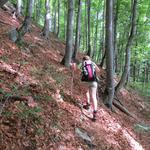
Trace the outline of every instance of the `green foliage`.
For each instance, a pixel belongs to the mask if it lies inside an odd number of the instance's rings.
[[[36,93],[38,94],[33,94],[33,98],[38,101],[52,101],[53,99],[51,96],[46,94],[47,93],[42,94],[40,93]]]
[[[57,85],[61,85],[65,79],[65,76],[62,75],[62,72],[58,71],[57,70],[53,65],[49,64],[48,64],[46,69],[45,72],[49,74],[56,82]]]
[[[23,103],[22,103],[18,105],[18,107],[21,111],[17,113],[18,116],[23,119],[27,119],[30,120],[30,119],[36,123],[41,123],[41,121],[42,121],[40,116],[39,115],[40,112],[42,112],[42,109],[39,107],[30,108]]]
[[[13,112],[5,110],[5,111],[2,112],[2,116],[9,117],[13,115]]]
[[[28,96],[31,95],[30,90],[28,86],[22,88],[16,84],[12,83],[14,84],[10,84],[10,87],[11,91],[10,95],[24,96]]]
[[[150,83],[147,83],[143,84],[143,82],[133,82],[129,84],[131,85],[130,86],[134,89],[138,91],[139,91],[140,94],[144,96],[150,97]]]
[[[36,133],[38,136],[42,136],[44,133],[44,129],[40,128],[39,127],[36,131]]]
[[[4,56],[1,56],[0,59],[4,61],[5,62],[7,62],[8,58],[5,54]]]

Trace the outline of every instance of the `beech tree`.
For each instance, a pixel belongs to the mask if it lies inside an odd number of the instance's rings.
[[[20,42],[21,41],[23,36],[29,31],[31,23],[31,20],[33,8],[33,0],[28,0],[27,2],[26,15],[22,25],[19,29],[18,32],[18,37],[16,42]]]
[[[69,0],[68,3],[68,10],[67,25],[67,32],[66,36],[67,34],[66,41],[66,45],[64,59],[63,57],[62,64],[63,64],[67,67],[70,67],[70,65],[72,58],[72,50],[73,46],[72,48],[73,44],[72,46],[73,38],[73,23],[74,7],[74,0]]]
[[[57,33],[57,37],[59,37],[60,27],[60,0],[58,0],[58,22]]]
[[[129,72],[130,66],[130,49],[132,44],[136,29],[136,23],[137,7],[137,0],[133,0],[132,11],[131,10],[132,16],[131,28],[130,32],[126,47],[125,52],[126,50],[125,64],[123,73],[119,82],[116,87],[116,93],[123,87],[125,83]]]
[[[118,49],[117,46],[117,30],[118,16],[119,7],[120,3],[119,0],[115,0],[114,3],[114,11],[115,9],[114,16],[114,71],[117,72],[118,68],[118,66],[117,63],[118,65],[117,60]]]
[[[80,33],[81,19],[81,0],[78,0],[78,10],[76,22],[76,31],[75,44],[73,55],[73,59],[76,59],[77,51],[79,48]]]
[[[22,0],[17,0],[17,16],[21,16],[22,12]]]
[[[48,38],[49,33],[50,21],[50,0],[45,0],[45,9],[46,7],[45,21],[43,31],[43,36],[45,36],[45,38]]]
[[[90,13],[91,9],[91,1],[89,0],[87,0],[87,6],[88,20],[88,25],[87,23],[88,27],[88,44],[87,42],[88,46],[88,50],[87,55],[91,56],[91,32],[90,19],[90,15],[91,11]]]
[[[114,90],[113,73],[113,53],[114,47],[113,38],[114,34],[113,29],[113,0],[106,0],[106,41],[105,45],[106,53],[106,74],[107,78],[106,83],[106,93],[109,95],[107,96],[106,105],[111,108],[112,108],[112,103],[114,95]]]

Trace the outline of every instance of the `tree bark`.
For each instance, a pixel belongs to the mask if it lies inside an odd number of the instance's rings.
[[[41,16],[41,10],[40,12],[41,6],[41,1],[39,0],[37,0],[35,8],[36,8],[35,20],[37,23],[38,24],[40,16]]]
[[[105,45],[106,53],[106,74],[107,78],[106,85],[106,93],[108,94],[106,104],[109,108],[112,108],[112,104],[114,95],[114,90],[113,73],[113,57],[114,59],[113,54],[114,48],[113,35],[114,37],[113,32],[114,34],[113,27],[113,0],[106,0],[106,41]]]
[[[119,6],[120,4],[118,0],[115,0],[115,4],[114,2],[115,6],[115,10],[114,19],[114,71],[117,72],[118,68],[117,69],[118,64],[117,66],[118,63],[117,60],[118,56],[117,58],[118,53],[117,44],[117,26],[118,16]]]
[[[56,27],[56,2],[58,1],[55,1],[54,4],[54,20],[53,18],[54,22],[54,33],[57,34]]]
[[[106,14],[105,16],[106,10],[106,5],[104,0],[103,9],[103,17],[102,21],[103,19],[102,24],[102,32],[100,38],[99,54],[99,58],[101,58],[102,59],[100,63],[100,66],[103,67],[106,54],[105,53],[105,21],[106,19],[105,18]],[[101,53],[101,57],[100,55]]]
[[[87,3],[85,1],[85,10],[84,23],[84,35],[85,43],[84,50],[88,51],[87,50],[88,45],[87,47],[88,44],[86,43],[88,43],[87,34]]]
[[[67,16],[66,18],[67,14],[66,13],[67,3],[68,2],[64,1],[64,38],[66,41],[66,22],[67,18],[66,20]]]
[[[95,28],[95,34],[94,32],[95,36],[94,34],[94,40],[93,45],[94,43],[93,47],[93,51],[92,58],[96,57],[97,45],[97,40],[98,26],[98,20],[99,12],[97,11],[96,23]]]
[[[81,22],[81,0],[78,0],[78,12],[77,17],[76,21],[77,19],[76,24],[76,32],[75,45],[73,55],[72,59],[73,57],[74,61],[76,58],[77,52],[79,48],[79,42],[80,36]]]
[[[50,0],[45,0],[45,9],[46,7],[45,21],[43,31],[43,36],[46,38],[48,38],[49,34],[50,20]]]
[[[90,56],[91,56],[91,34],[90,27],[91,29],[90,24],[90,15],[91,11],[90,13],[91,7],[91,1],[89,0],[87,2],[87,6],[88,20],[88,50],[87,55]]]
[[[18,31],[18,37],[16,42],[20,42],[21,41],[23,36],[29,31],[30,27],[32,14],[33,6],[33,0],[28,0],[27,3],[26,16],[24,21],[22,25]]]
[[[60,25],[60,0],[58,0],[58,22],[57,33],[57,37],[59,37]]]
[[[22,0],[17,0],[17,16],[21,16],[22,12]]]
[[[65,54],[63,59],[61,63],[67,67],[70,67],[70,65],[72,58],[72,49],[73,33],[73,22],[74,6],[74,0],[69,0],[68,3],[68,10],[67,25],[67,31],[66,35],[67,35],[66,43]]]
[[[126,47],[126,53],[125,64],[123,73],[120,80],[115,89],[115,91],[117,94],[119,90],[123,87],[125,83],[129,72],[130,66],[130,48],[132,44],[136,29],[136,22],[137,6],[137,0],[133,0],[132,16],[131,29],[130,33]]]

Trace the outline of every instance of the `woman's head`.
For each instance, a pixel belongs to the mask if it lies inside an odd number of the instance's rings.
[[[86,56],[84,56],[82,60],[85,61],[86,60],[90,60],[90,58],[87,54]]]

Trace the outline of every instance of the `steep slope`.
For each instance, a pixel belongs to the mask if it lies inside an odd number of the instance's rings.
[[[119,98],[138,119],[138,121],[129,117],[117,110],[114,114],[104,106],[101,100],[99,102],[99,107],[97,121],[93,122],[87,117],[91,113],[81,109],[81,105],[84,101],[86,88],[80,81],[80,72],[77,72],[73,81],[71,70],[66,68],[60,64],[64,54],[65,43],[56,38],[52,33],[50,37],[49,41],[45,41],[40,35],[41,29],[32,24],[31,32],[25,35],[23,44],[19,46],[9,40],[8,32],[13,28],[19,27],[21,23],[17,18],[13,18],[10,13],[0,10],[0,58],[0,86],[1,108],[1,126],[0,130],[1,136],[1,149],[5,150],[9,149],[22,150],[32,149],[43,150],[48,150],[52,149],[57,150],[86,150],[90,149],[101,150],[148,150],[150,147],[149,143],[150,139],[150,133],[135,127],[139,127],[139,122],[150,126],[150,121],[148,120],[149,108],[142,99],[137,94],[130,90],[123,89],[119,94]],[[79,60],[82,55],[78,56]],[[106,72],[103,69],[102,72]]]

